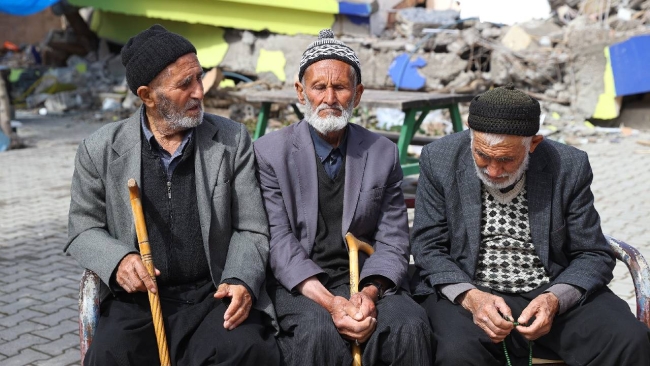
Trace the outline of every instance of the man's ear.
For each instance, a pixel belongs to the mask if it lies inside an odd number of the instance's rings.
[[[138,96],[142,101],[144,105],[150,108],[154,108],[155,104],[153,97],[153,89],[148,86],[140,86],[137,90],[137,94]]]
[[[544,137],[541,135],[534,135],[532,139],[529,153],[533,153],[537,146],[543,141]]]
[[[304,96],[304,88],[302,84],[298,81],[296,81],[294,85],[298,97],[299,103],[305,105],[306,103]]]
[[[356,85],[354,105],[355,108],[359,105],[362,94],[365,89],[363,85],[363,84],[360,83]]]

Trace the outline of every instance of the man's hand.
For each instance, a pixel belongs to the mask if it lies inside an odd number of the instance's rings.
[[[129,293],[133,293],[138,291],[145,292],[148,290],[153,293],[157,293],[157,288],[156,284],[149,275],[143,263],[139,254],[132,253],[127,255],[120,261],[116,275],[116,283]],[[161,272],[157,269],[155,269],[155,275],[159,276]]]
[[[344,298],[339,296],[333,296],[326,308],[331,315],[334,324],[338,331],[344,338],[362,343],[366,341],[372,334],[376,327],[376,317],[368,316],[364,316],[361,308]],[[364,302],[373,302],[369,299],[362,299],[360,300],[354,300]],[[357,297],[367,297],[364,294]],[[363,307],[367,309],[367,303]]]
[[[554,317],[557,313],[559,308],[559,299],[552,293],[543,293],[531,301],[527,307],[523,310],[521,315],[517,321],[521,324],[527,324],[533,316],[535,319],[533,323],[527,326],[517,326],[516,328],[527,340],[534,340],[546,334],[550,331]]]
[[[375,305],[375,300],[372,300],[377,298],[377,289],[373,286],[366,286],[362,291],[355,294],[350,297],[350,302],[358,309],[358,313],[361,314],[361,318],[355,316],[354,318],[357,320],[362,320],[368,317],[377,318],[377,313]]]
[[[472,289],[461,295],[461,305],[466,309],[472,313],[474,322],[477,325],[487,334],[494,343],[498,343],[504,340],[510,333],[514,327],[513,323],[504,319],[504,316],[512,320],[511,310],[502,298],[476,289]]]
[[[226,297],[231,298],[231,301],[224,315],[224,328],[231,330],[235,329],[239,325],[248,317],[252,304],[252,298],[245,286],[222,283],[219,286],[214,296],[215,299],[222,299]]]

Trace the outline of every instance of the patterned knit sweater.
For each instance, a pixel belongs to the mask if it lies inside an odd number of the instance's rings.
[[[510,293],[521,293],[533,290],[549,282],[549,278],[536,252],[532,241],[529,223],[527,193],[525,187],[525,178],[522,178],[511,191],[503,193],[499,190],[483,186],[482,197],[481,242],[480,246],[478,264],[475,276],[475,284],[487,287],[498,291]]]

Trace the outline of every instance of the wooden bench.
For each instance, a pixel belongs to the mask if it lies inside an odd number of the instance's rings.
[[[448,109],[450,113],[454,132],[463,131],[463,124],[458,107],[458,103],[471,101],[474,95],[428,93],[378,90],[365,90],[358,106],[372,108],[392,108],[402,110],[405,114],[405,119],[397,142],[400,159],[404,175],[419,174],[419,168],[417,159],[409,158],[407,154],[408,147],[425,118],[430,111],[441,109]],[[291,104],[296,115],[301,119],[305,118],[297,107],[298,99],[294,89],[249,92],[244,95],[248,103],[262,103],[255,132],[253,138],[256,139],[264,135],[267,127],[271,103]]]

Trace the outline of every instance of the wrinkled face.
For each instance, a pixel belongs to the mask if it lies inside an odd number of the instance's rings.
[[[524,137],[505,135],[500,143],[491,144],[487,137],[484,133],[473,131],[472,148],[472,152],[475,163],[477,174],[483,183],[488,186],[499,189],[505,188],[517,182],[526,171],[528,164],[529,152],[532,152],[531,142],[524,144]]]
[[[303,83],[297,82],[296,87],[300,102],[306,105],[305,118],[318,132],[325,134],[343,129],[347,124],[352,114],[352,110],[358,105],[363,89],[361,84],[356,84],[356,77],[350,65],[339,60],[327,59],[315,63],[309,66],[304,74]]]
[[[161,72],[153,83],[155,108],[160,115],[167,123],[169,128],[173,130],[182,130],[198,126],[203,121],[203,109],[201,104],[204,94],[202,82],[202,69],[194,52],[181,57]]]

